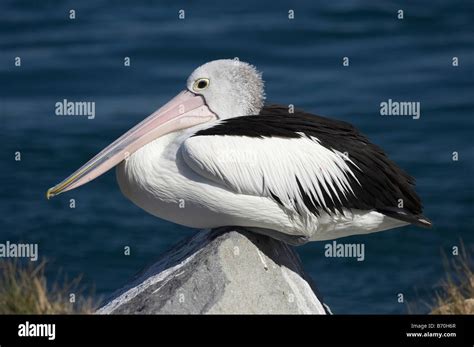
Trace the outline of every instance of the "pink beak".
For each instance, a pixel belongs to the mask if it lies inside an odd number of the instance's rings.
[[[156,111],[104,149],[71,175],[60,183],[48,190],[46,195],[48,199],[63,192],[74,189],[93,180],[117,165],[136,151],[150,142],[166,134],[207,122],[216,119],[216,116],[206,105],[203,97],[184,90],[162,107]]]

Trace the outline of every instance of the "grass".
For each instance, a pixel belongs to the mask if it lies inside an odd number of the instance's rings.
[[[445,257],[446,276],[441,285],[441,289],[437,291],[435,298],[435,304],[431,308],[431,314],[474,314],[474,277],[473,264],[463,244],[461,244],[460,253],[454,260],[450,261]]]
[[[96,305],[91,296],[87,297],[83,295],[83,291],[80,285],[80,277],[68,282],[67,278],[62,281],[57,280],[48,286],[47,280],[45,276],[45,271],[46,261],[21,263],[20,261],[2,260],[0,263],[0,314],[85,314],[95,312]],[[71,294],[75,294],[75,302],[71,302]]]

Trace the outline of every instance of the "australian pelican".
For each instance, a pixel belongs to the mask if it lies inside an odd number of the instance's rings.
[[[300,110],[289,111],[289,107],[278,105],[264,105],[264,84],[260,73],[251,65],[235,60],[216,60],[200,66],[188,78],[185,90],[108,146],[65,180],[47,191],[48,198],[83,185],[116,166],[117,181],[124,195],[137,205],[152,215],[183,225],[195,228],[212,228],[226,226],[240,226],[294,244],[374,232],[412,224],[423,227],[431,227],[431,222],[422,215],[422,204],[414,189],[414,180],[386,156],[382,149],[373,144],[350,124],[310,114]]]

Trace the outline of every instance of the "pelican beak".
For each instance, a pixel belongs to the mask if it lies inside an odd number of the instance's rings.
[[[48,199],[63,192],[74,189],[93,180],[117,165],[136,151],[150,142],[166,134],[207,122],[217,118],[216,116],[206,105],[203,97],[184,90],[170,101],[120,137],[104,149],[76,171],[64,180],[47,191],[46,196]]]

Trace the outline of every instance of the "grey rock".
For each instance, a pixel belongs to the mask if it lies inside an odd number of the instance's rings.
[[[255,234],[239,228],[220,228],[200,232],[178,244],[124,287],[116,292],[96,313],[101,314],[325,314],[327,306],[323,305],[316,294],[310,278],[304,273],[299,258],[291,246],[266,236]]]

